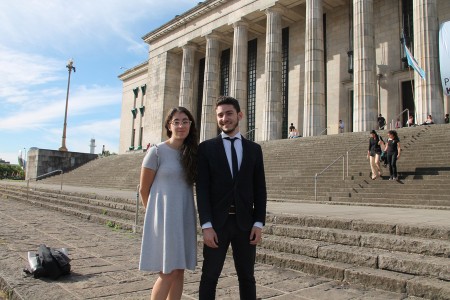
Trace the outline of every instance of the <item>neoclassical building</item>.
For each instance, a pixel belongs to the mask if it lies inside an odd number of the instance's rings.
[[[280,139],[287,136],[290,123],[294,124],[304,136],[338,133],[338,122],[343,119],[346,132],[371,130],[376,127],[377,116],[381,114],[389,121],[399,118],[404,124],[408,113],[414,115],[417,123],[423,122],[428,114],[432,114],[436,123],[442,123],[448,108],[448,98],[443,95],[439,70],[438,33],[440,24],[450,20],[450,0],[206,0],[142,37],[149,46],[149,59],[118,76],[123,82],[123,93],[119,153],[145,148],[148,143],[158,143],[166,138],[163,123],[167,110],[178,105],[187,107],[196,118],[200,139],[204,140],[218,135],[214,106],[219,95],[229,95],[239,99],[245,117],[240,125],[241,132],[251,139],[257,141]],[[406,44],[426,74],[424,79],[408,67],[402,42]]]

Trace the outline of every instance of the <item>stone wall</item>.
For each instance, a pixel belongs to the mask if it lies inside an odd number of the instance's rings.
[[[62,170],[65,172],[76,168],[98,157],[98,155],[96,154],[73,152],[66,152],[55,150],[42,149],[34,148],[30,148],[27,155],[28,157],[28,162],[26,168],[26,180],[29,179],[36,180],[36,178],[47,173],[58,170]]]

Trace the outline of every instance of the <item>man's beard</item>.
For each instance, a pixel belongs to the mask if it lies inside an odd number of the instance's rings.
[[[220,129],[226,134],[228,134],[232,132],[238,127],[239,123],[239,122],[234,123],[236,124],[229,124],[233,126],[233,127],[226,130],[224,128],[225,125],[219,126]]]

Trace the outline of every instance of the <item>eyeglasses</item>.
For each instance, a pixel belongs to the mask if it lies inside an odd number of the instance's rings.
[[[179,121],[177,120],[175,121],[171,121],[170,123],[176,127],[187,127],[191,125],[192,121],[188,120]]]

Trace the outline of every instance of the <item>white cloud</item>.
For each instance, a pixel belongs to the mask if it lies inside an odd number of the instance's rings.
[[[24,147],[36,147],[48,149],[58,149],[61,143],[67,83],[66,59],[73,57],[78,71],[73,74],[70,89],[68,113],[67,144],[70,151],[89,152],[89,138],[95,138],[97,145],[105,145],[108,150],[118,152],[120,125],[120,115],[122,91],[120,82],[117,78],[120,66],[131,67],[146,60],[148,47],[142,40],[142,36],[162,25],[174,17],[197,5],[198,0],[166,0],[162,3],[156,0],[135,0],[131,2],[120,0],[80,0],[76,1],[58,0],[15,0],[0,2],[0,158],[16,163],[18,150]]]
[[[25,95],[30,87],[44,84],[58,80],[61,80],[60,69],[61,62],[41,55],[16,51],[7,47],[0,45],[0,65],[2,66],[0,69],[0,99],[4,97],[7,102],[19,102],[16,98]]]
[[[30,99],[31,95],[25,96],[27,106],[22,105],[18,105],[0,120],[0,130],[8,130],[15,131],[29,128],[46,126],[56,121],[62,121],[65,109],[65,91],[59,90],[43,90],[36,92],[33,99]],[[105,109],[120,111],[121,95],[121,89],[97,86],[90,87],[82,86],[70,92],[68,107],[68,115],[71,117],[91,114],[95,117],[100,118],[102,113],[101,110]]]

